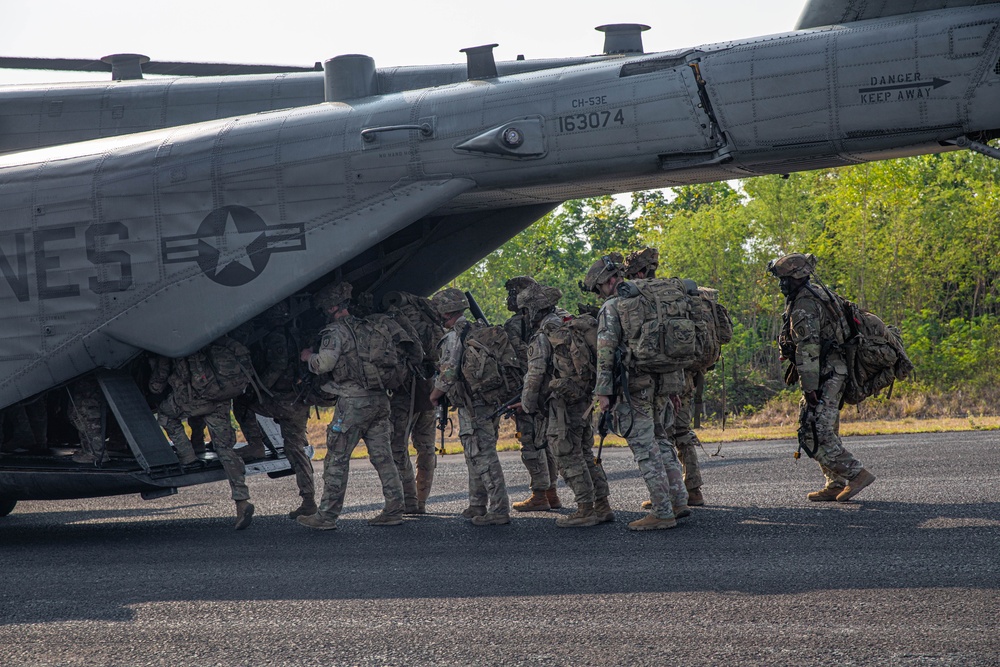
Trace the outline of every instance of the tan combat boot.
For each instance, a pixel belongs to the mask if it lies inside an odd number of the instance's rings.
[[[472,517],[472,524],[476,526],[480,526],[501,525],[510,524],[511,520],[509,514],[487,513],[484,515]]]
[[[243,530],[251,525],[255,509],[254,505],[247,500],[240,500],[235,501],[236,507],[236,517],[235,530]]]
[[[677,523],[674,518],[664,519],[654,516],[656,515],[651,513],[639,520],[628,523],[628,529],[635,531],[643,531],[654,530],[671,529],[676,527]]]
[[[580,502],[577,511],[570,515],[561,517],[556,520],[556,526],[565,528],[572,527],[587,527],[596,525],[600,522],[598,517],[594,511],[594,503],[586,503]]]
[[[374,517],[368,520],[367,525],[384,527],[401,525],[403,522],[402,516],[397,514],[388,514],[384,510]]]
[[[699,487],[696,488],[688,490],[688,496],[689,494],[688,503],[689,506],[703,506],[705,503],[703,495]]]
[[[841,502],[847,502],[869,485],[877,478],[874,475],[863,468],[855,477],[849,480],[847,485],[840,494],[836,497],[836,501]]]
[[[673,511],[675,519],[680,519],[684,518],[689,517],[692,513],[688,505],[681,505],[679,506],[673,506]]]
[[[611,522],[615,522],[615,516],[610,504],[609,499],[607,497],[595,500],[594,511],[599,523]]]
[[[313,498],[303,498],[299,507],[288,514],[289,518],[294,520],[301,516],[307,516],[315,514],[318,508]]]
[[[814,502],[826,502],[836,500],[838,495],[843,492],[844,487],[840,486],[827,486],[819,491],[811,492],[807,494],[807,500]]]
[[[556,487],[554,485],[545,492],[545,496],[550,508],[554,510],[562,508],[562,505],[558,495]]]
[[[641,508],[647,510],[652,509],[653,504],[652,504],[651,500],[646,500],[642,501]]]
[[[466,519],[472,519],[476,517],[486,515],[486,507],[482,506],[468,506],[461,514],[461,516]]]
[[[296,521],[301,525],[319,530],[333,530],[337,528],[336,519],[329,519],[322,517],[320,514],[316,513],[311,515],[297,517]]]
[[[540,511],[546,511],[552,508],[547,497],[548,492],[538,491],[532,491],[532,495],[527,499],[521,502],[513,503],[512,508],[517,511],[521,512]]]

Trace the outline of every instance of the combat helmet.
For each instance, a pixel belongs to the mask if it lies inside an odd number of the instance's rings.
[[[506,281],[504,286],[508,293],[506,304],[507,309],[512,312],[518,311],[517,300],[518,294],[529,286],[538,284],[535,279],[529,276],[516,276]]]
[[[647,247],[642,250],[633,252],[626,258],[624,266],[624,274],[626,279],[632,279],[637,277],[639,273],[645,272],[645,278],[651,278],[653,273],[658,269],[659,251],[655,248]]]
[[[539,313],[545,312],[553,308],[558,302],[562,296],[562,291],[555,287],[534,284],[521,291],[517,297],[517,305],[519,309],[527,311],[530,320],[534,321]]]
[[[770,261],[767,267],[768,271],[774,276],[778,278],[784,278],[801,279],[806,278],[814,272],[817,263],[817,259],[814,254],[792,253]]]
[[[343,281],[341,282],[329,284],[318,291],[313,295],[313,300],[316,307],[322,310],[326,310],[332,307],[341,306],[350,300],[352,295],[352,286],[349,282]]]
[[[603,256],[592,265],[588,271],[583,281],[578,283],[582,291],[586,293],[593,292],[597,292],[597,286],[607,282],[611,277],[622,274],[623,264],[623,256],[617,252],[613,252]]]
[[[445,288],[436,293],[431,297],[430,301],[436,312],[443,316],[453,313],[463,311],[469,308],[469,301],[463,292],[456,288]]]

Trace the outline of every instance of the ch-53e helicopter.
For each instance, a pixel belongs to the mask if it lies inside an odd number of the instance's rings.
[[[490,45],[464,49],[466,64],[380,69],[364,55],[343,55],[299,72],[248,68],[224,75],[218,66],[157,63],[135,54],[111,56],[98,65],[112,70],[112,83],[0,86],[0,407],[22,405],[94,372],[136,461],[103,468],[73,466],[63,457],[0,456],[0,515],[9,513],[18,499],[67,498],[138,492],[153,498],[181,486],[221,478],[221,470],[182,470],[131,376],[122,369],[144,351],[178,358],[191,353],[285,298],[307,296],[332,281],[347,279],[376,298],[397,288],[427,295],[567,199],[820,168],[968,148],[996,158],[1000,152],[985,143],[1000,132],[1000,4],[969,0],[811,0],[794,32],[657,53],[643,53],[640,25],[604,25],[605,53],[586,57],[495,62]],[[89,68],[87,62],[0,59],[2,66]],[[143,81],[142,71],[216,76]]]

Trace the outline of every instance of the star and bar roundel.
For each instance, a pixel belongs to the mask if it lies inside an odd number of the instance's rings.
[[[162,256],[165,264],[195,262],[206,277],[223,286],[236,287],[249,283],[264,271],[272,254],[282,252],[293,252],[305,250],[304,223],[292,223],[267,225],[257,213],[245,206],[227,205],[214,210],[205,217],[195,234],[162,238]]]

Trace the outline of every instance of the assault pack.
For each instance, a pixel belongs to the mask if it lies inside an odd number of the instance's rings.
[[[438,354],[438,344],[442,338],[444,333],[438,316],[428,298],[401,291],[394,291],[386,294],[381,301],[386,313],[394,316],[400,321],[405,320],[411,326],[424,353],[424,361],[432,364],[436,363]]]
[[[220,401],[232,399],[242,394],[251,380],[253,375],[251,355],[246,346],[226,335],[186,358],[191,377],[191,388],[194,397],[208,401]]]
[[[569,403],[576,402],[591,396],[596,380],[597,319],[589,315],[582,315],[577,317],[568,317],[559,322],[547,322],[541,329],[552,347],[552,378],[548,386],[549,392]]]
[[[522,385],[522,368],[516,352],[506,331],[502,326],[482,326],[473,324],[462,333],[463,351],[460,371],[469,393],[475,400],[489,405],[502,403],[518,391]]]
[[[888,387],[890,396],[895,379],[905,380],[914,368],[905,351],[900,331],[897,327],[886,325],[881,319],[852,302],[839,298],[852,335],[844,346],[845,358],[848,368],[848,378],[845,384],[844,403],[856,404]]]
[[[344,324],[352,336],[358,353],[358,364],[360,368],[360,377],[356,378],[367,390],[394,391],[410,381],[411,369],[423,360],[423,351],[418,341],[394,317],[384,314],[373,314],[359,320]]]
[[[692,317],[696,324],[696,333],[701,341],[702,354],[687,369],[696,373],[708,371],[713,368],[721,356],[721,346],[731,341],[733,335],[732,322],[726,309],[717,302],[717,290],[711,288],[699,287],[692,281],[685,280],[692,298]]]
[[[643,279],[621,282],[617,288],[617,308],[628,350],[627,365],[642,373],[666,373],[688,368],[703,355],[703,337],[698,336],[698,326],[693,314],[692,298],[685,282],[675,278],[665,279]]]

